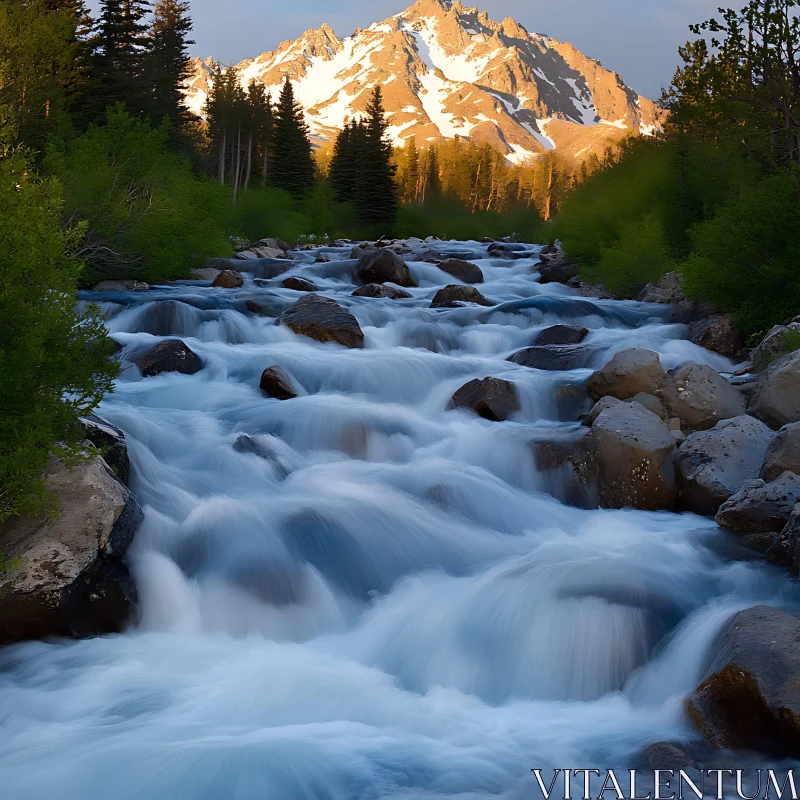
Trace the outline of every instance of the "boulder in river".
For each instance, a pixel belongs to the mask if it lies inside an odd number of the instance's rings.
[[[54,496],[59,505],[57,518],[14,517],[0,526],[0,549],[15,567],[0,574],[0,643],[56,636],[83,637],[121,631],[129,620],[135,603],[135,586],[125,562],[125,554],[142,517],[137,501],[100,457],[93,457],[69,469],[60,461],[53,459],[45,475],[45,489]]]
[[[240,288],[244,282],[243,276],[238,271],[227,269],[221,271],[212,282],[212,287],[221,288]]]
[[[721,421],[712,429],[690,434],[676,454],[675,460],[680,504],[682,508],[703,515],[714,515],[723,504],[747,482],[757,479],[766,453],[774,434],[766,425],[752,417],[745,415]]]
[[[508,360],[519,365],[531,368],[552,371],[568,370],[582,368],[587,366],[593,354],[592,349],[569,346],[557,346],[537,346],[526,348],[515,353]]]
[[[437,292],[431,304],[431,308],[453,307],[459,303],[472,303],[484,306],[492,306],[494,304],[488,300],[474,287],[461,285],[448,285]]]
[[[362,243],[352,248],[349,257],[351,259],[360,259],[365,255],[376,252],[378,248],[374,245],[370,243]]]
[[[658,417],[637,403],[619,403],[606,408],[595,420],[589,432],[589,458],[592,471],[598,478],[600,506],[610,508],[630,507],[648,510],[672,509],[677,493],[673,457],[675,442],[668,428]]]
[[[477,379],[471,381],[464,385],[453,395],[452,404],[453,408],[470,408],[482,418],[493,421],[504,421],[513,413],[520,410],[520,401],[515,385],[511,382],[491,377],[487,377],[481,380]]]
[[[311,281],[300,277],[293,276],[287,278],[282,281],[282,287],[288,289],[301,292],[314,292],[319,291],[319,287]]]
[[[286,371],[279,366],[274,365],[263,371],[260,381],[260,389],[268,396],[278,400],[287,400],[296,398],[297,394],[291,378]]]
[[[93,287],[93,291],[98,292],[114,292],[147,291],[151,287],[146,282],[135,280],[105,280],[100,282]]]
[[[723,377],[707,364],[687,363],[673,371],[665,385],[658,393],[666,408],[670,418],[680,418],[684,433],[712,428],[721,420],[734,418],[745,414],[746,404],[744,397]]]
[[[449,259],[438,264],[438,268],[443,271],[467,284],[475,284],[482,283],[484,279],[482,271],[478,266],[469,262],[459,259]]]
[[[792,423],[781,428],[772,440],[765,454],[760,476],[764,480],[768,482],[774,480],[787,471],[800,474],[800,423]]]
[[[793,577],[800,577],[800,502],[794,508],[785,527],[771,545],[766,554],[767,560],[776,565],[787,568]]]
[[[691,722],[714,748],[754,750],[795,759],[800,758],[800,620],[780,610],[767,606],[759,606],[737,613],[725,627],[714,646],[707,669],[707,676],[687,701],[687,708]]]
[[[400,257],[390,250],[383,248],[368,252],[362,255],[353,273],[353,278],[356,283],[366,284],[375,283],[381,284],[390,283],[405,287],[416,287],[418,284],[405,263]]]
[[[694,343],[714,352],[733,358],[741,355],[745,346],[745,339],[735,326],[733,316],[729,314],[715,314],[690,324],[689,331],[690,340]]]
[[[777,479],[769,483],[759,479],[748,481],[720,507],[715,519],[718,524],[727,530],[740,534],[777,533],[783,530],[800,498],[800,477],[790,472],[785,472]]]
[[[299,335],[304,335],[321,342],[334,341],[351,348],[364,348],[364,336],[357,320],[352,314],[332,299],[321,295],[309,294],[296,302],[281,315],[280,322]]]
[[[288,302],[274,295],[262,295],[255,299],[250,299],[245,302],[245,307],[247,311],[258,316],[267,317],[279,317],[288,306]]]
[[[589,333],[588,329],[577,326],[558,324],[545,329],[539,333],[534,342],[534,346],[561,345],[570,345],[582,343]]]
[[[107,465],[111,468],[120,481],[127,486],[130,479],[130,462],[126,439],[121,430],[96,414],[93,413],[79,420],[87,438],[97,449]]]
[[[800,350],[773,361],[759,378],[754,395],[751,400],[751,412],[775,429],[791,423],[800,421]]]
[[[138,366],[142,375],[146,377],[152,377],[164,372],[176,372],[189,375],[194,374],[203,368],[203,363],[199,356],[193,351],[180,339],[167,339],[157,344],[144,355],[138,362]]]
[[[389,285],[372,283],[374,284],[368,284],[359,288],[352,293],[352,296],[357,297],[380,298],[386,298],[395,300],[412,298],[411,294],[403,290]]]
[[[632,348],[618,353],[603,367],[590,376],[587,387],[591,395],[596,399],[609,395],[621,400],[630,399],[640,392],[654,394],[666,383],[667,376],[661,364],[658,354],[652,351]]]
[[[568,284],[570,280],[579,277],[580,271],[578,266],[564,257],[562,253],[551,258],[544,257],[540,254],[541,263],[536,266],[540,276],[538,282],[542,284],[555,283]]]
[[[657,742],[646,747],[641,755],[641,761],[645,768],[652,770],[671,770],[675,772],[679,770],[696,769],[698,764],[682,744],[670,742]]]

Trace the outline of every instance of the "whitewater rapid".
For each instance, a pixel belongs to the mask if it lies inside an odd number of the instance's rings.
[[[285,307],[303,295],[280,287],[280,278],[230,291],[190,281],[139,292],[82,296],[102,305],[111,335],[123,345],[124,372],[98,412],[127,433],[133,486],[146,515],[129,554],[142,600],[139,617],[125,634],[80,641],[22,644],[0,650],[0,797],[42,800],[358,800],[438,798],[519,800],[537,796],[531,768],[630,768],[647,743],[693,737],[682,712],[683,697],[697,685],[712,638],[734,611],[760,603],[787,604],[790,584],[774,569],[748,557],[712,521],[691,515],[582,509],[560,503],[563,486],[537,470],[530,442],[576,433],[579,425],[559,398],[620,350],[635,346],[658,351],[666,369],[690,359],[730,371],[732,362],[689,343],[684,326],[663,324],[664,307],[580,298],[564,286],[536,282],[537,248],[518,260],[493,259],[483,244],[450,242],[433,246],[464,255],[485,272],[481,292],[499,306],[429,309],[436,288],[458,282],[432,264],[406,257],[420,285],[405,301],[351,297],[349,248],[301,252],[292,273],[309,278],[356,316],[366,336],[365,350],[351,350],[298,336],[272,320],[243,313],[245,300],[268,296]],[[544,373],[505,360],[556,322],[588,327],[592,361],[587,369]],[[501,424],[447,408],[451,395],[467,381],[490,376],[515,382],[523,408]],[[204,370],[192,376],[167,373],[144,380],[131,362],[163,337],[181,337],[204,361]],[[301,389],[300,397],[283,403],[259,393],[259,375],[273,364],[283,367]]]

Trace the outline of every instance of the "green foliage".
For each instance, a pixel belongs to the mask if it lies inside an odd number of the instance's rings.
[[[692,231],[693,251],[682,265],[686,288],[690,296],[706,299],[719,308],[735,312],[738,325],[746,333],[767,329],[773,324],[800,312],[800,282],[798,278],[798,254],[800,250],[800,194],[797,176],[791,172],[783,172],[742,187],[718,211],[714,218],[696,226]]]
[[[227,256],[232,252],[226,234],[231,228],[230,191],[209,179],[196,176],[188,160],[168,148],[169,127],[152,128],[147,122],[135,120],[119,106],[107,112],[105,125],[93,125],[84,135],[51,145],[45,164],[49,171],[59,177],[64,185],[67,218],[87,220],[88,225],[80,253],[87,263],[89,280],[111,276],[158,280],[185,277],[193,267],[203,266],[209,256]]]
[[[0,161],[0,329],[4,332],[0,340],[0,484],[0,521],[19,513],[40,511],[47,506],[41,476],[51,454],[75,458],[79,452],[79,436],[75,431],[77,418],[91,411],[111,388],[117,365],[109,358],[110,350],[104,326],[92,309],[76,312],[74,292],[81,265],[73,255],[81,230],[65,230],[61,224],[62,205],[61,188],[56,180],[36,177],[26,156],[15,151]]]
[[[309,140],[302,107],[296,102],[291,81],[286,77],[273,117],[272,144],[273,156],[271,168],[268,173],[268,180],[274,188],[282,189],[299,198],[313,188],[315,171],[311,145]]]

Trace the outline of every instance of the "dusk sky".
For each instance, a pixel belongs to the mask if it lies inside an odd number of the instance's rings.
[[[657,99],[662,86],[669,83],[678,61],[677,48],[690,37],[688,25],[712,16],[721,2],[716,0],[484,0],[478,6],[496,20],[511,16],[530,31],[547,34],[561,40],[570,41],[588,56],[598,59],[607,67],[620,73],[626,82],[644,95]],[[236,62],[276,48],[283,39],[295,39],[305,30],[326,22],[342,37],[401,11],[410,4],[410,0],[336,0],[294,0],[224,0],[191,0],[195,28],[193,53],[201,57],[211,56],[223,62]]]

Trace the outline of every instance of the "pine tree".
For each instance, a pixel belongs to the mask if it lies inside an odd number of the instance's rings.
[[[302,107],[296,102],[291,82],[287,75],[274,114],[273,141],[273,156],[269,179],[271,185],[289,192],[299,198],[312,188],[314,181],[314,164],[311,145],[309,140]]]
[[[246,177],[243,185],[246,190],[250,182],[253,169],[253,160],[260,155],[262,165],[261,169],[262,181],[266,176],[266,172],[268,167],[271,136],[272,118],[270,98],[263,84],[251,79],[246,94],[247,137],[247,158]]]
[[[438,153],[436,148],[432,146],[425,151],[424,169],[422,171],[422,179],[423,185],[421,201],[425,203],[438,202],[442,196],[442,184],[439,169]]]
[[[405,204],[412,204],[418,202],[419,193],[420,171],[420,166],[419,153],[417,148],[415,138],[411,137],[406,141],[405,148],[406,164],[403,171],[401,183],[402,193],[402,199]]]
[[[395,169],[392,159],[392,144],[386,137],[388,126],[382,100],[381,86],[375,86],[366,109],[366,119],[364,125],[363,151],[359,160],[355,198],[360,220],[368,225],[384,224],[392,227],[397,215],[397,202],[396,189],[394,181]]]
[[[366,136],[364,127],[361,123],[354,120],[346,124],[338,136],[334,145],[329,174],[329,180],[338,202],[354,202],[355,199],[360,160],[363,156],[364,144]]]
[[[231,66],[224,70],[216,64],[212,78],[212,84],[207,100],[205,111],[213,156],[217,166],[217,176],[221,184],[226,183],[229,169],[233,169],[235,158],[229,158],[229,150],[233,152],[235,139],[237,110],[240,89],[237,71]]]
[[[107,106],[122,103],[132,114],[139,114],[147,109],[149,99],[144,77],[148,41],[146,35],[147,27],[143,21],[150,4],[147,0],[102,0],[100,14],[95,30],[94,44],[95,48],[92,66],[93,80],[92,92],[95,97],[93,112],[99,116]]]
[[[188,47],[195,42],[188,38],[193,25],[189,13],[189,3],[181,0],[156,0],[149,38],[149,47],[145,63],[150,114],[155,124],[160,124],[164,117],[168,117],[176,133],[183,130],[188,122],[188,112],[183,102],[182,86],[190,75]]]

